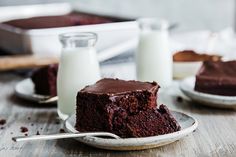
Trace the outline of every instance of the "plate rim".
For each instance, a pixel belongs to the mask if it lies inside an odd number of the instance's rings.
[[[168,142],[171,143],[179,139],[188,135],[198,128],[199,123],[197,119],[183,112],[173,110],[169,110],[172,112],[176,112],[176,113],[184,115],[192,119],[194,121],[193,122],[190,127],[185,128],[182,130],[167,134],[154,136],[145,137],[133,138],[113,139],[106,139],[98,137],[89,136],[81,138],[77,138],[77,140],[83,143],[96,147],[99,145],[100,147],[98,148],[102,148],[106,149],[107,145],[105,146],[100,144],[102,143],[106,144],[110,143],[110,146],[107,147],[120,147],[119,143],[122,143],[122,146],[126,147],[133,146],[147,145],[155,144],[157,141],[164,142],[164,141],[170,139],[168,140],[172,142]],[[72,133],[73,131],[72,132],[69,128],[68,130],[67,124],[70,119],[73,116],[75,116],[75,114],[73,114],[64,121],[64,129],[68,132]],[[96,144],[91,144],[91,141],[96,141]],[[137,142],[137,145],[134,145],[134,142]],[[103,140],[107,142],[102,142]],[[112,141],[112,145],[111,143]]]
[[[187,77],[180,82],[179,87],[182,92],[192,100],[199,102],[204,105],[210,106],[217,105],[214,107],[229,108],[234,108],[236,105],[236,96],[226,96],[210,94],[199,92],[194,90],[193,87],[194,89],[195,80],[195,76],[189,76],[191,77]],[[192,82],[192,85],[189,85],[188,82]],[[194,97],[192,96],[193,94],[194,96]],[[193,98],[196,97],[198,98]],[[200,99],[201,98],[203,99]],[[213,100],[215,101],[212,101]]]
[[[17,83],[14,87],[14,94],[20,98],[31,101],[35,102],[39,102],[38,103],[43,100],[50,98],[51,96],[46,95],[42,95],[34,93],[32,95],[28,94],[27,94],[20,92],[19,88],[22,88],[19,86],[22,86],[22,84],[28,81],[31,81],[33,83],[31,79],[30,78],[26,78],[22,80]],[[33,89],[33,86],[32,87]]]

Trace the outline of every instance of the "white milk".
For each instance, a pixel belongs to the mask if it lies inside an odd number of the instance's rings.
[[[70,115],[74,113],[75,113],[76,105],[76,100],[77,92],[83,88],[87,85],[89,85],[93,84],[100,79],[100,73],[98,61],[96,55],[96,51],[94,47],[78,47],[74,48],[65,48],[62,50],[61,57],[59,65],[59,68],[57,82],[58,104],[58,112],[59,116],[63,119],[65,119]]]
[[[137,74],[137,79],[141,81],[156,81],[161,87],[165,87],[170,85],[172,81],[172,66],[173,62],[172,59],[172,55],[169,49],[168,32],[168,30],[162,29],[157,30],[153,29],[148,29],[150,30],[141,30],[138,48],[136,56]]]

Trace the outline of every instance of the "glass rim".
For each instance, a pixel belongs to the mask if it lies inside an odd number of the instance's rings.
[[[59,36],[60,40],[73,39],[81,39],[81,40],[85,39],[90,40],[88,39],[93,39],[97,40],[97,34],[93,32],[68,32],[70,33],[65,33],[59,34]]]
[[[150,18],[141,18],[137,19],[138,24],[141,25],[148,26],[146,25],[151,26],[153,25],[157,27],[157,28],[164,29],[168,30],[170,25],[169,26],[169,22],[167,20],[163,19],[161,19],[153,17],[148,17]]]

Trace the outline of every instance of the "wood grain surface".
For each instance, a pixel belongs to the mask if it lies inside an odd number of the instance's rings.
[[[158,148],[140,151],[126,151],[120,152],[103,150],[90,147],[80,143],[72,139],[65,139],[61,140],[25,142],[19,143],[13,142],[11,138],[14,136],[24,135],[25,133],[21,133],[20,127],[24,126],[30,130],[26,134],[33,135],[37,133],[37,131],[41,134],[45,134],[58,133],[64,124],[58,119],[55,106],[46,108],[34,103],[22,100],[14,96],[14,87],[18,81],[24,79],[12,73],[4,73],[0,73],[0,119],[6,119],[6,124],[0,126],[0,157],[19,156],[29,157],[38,156],[42,157],[57,156],[91,156],[89,157],[98,156],[133,157],[150,156],[148,157],[171,156],[184,156],[188,157],[193,156],[201,157],[206,156],[236,157],[236,111],[232,110],[222,110],[205,107],[190,101],[180,93],[177,85],[162,91],[160,94],[159,103],[163,103],[172,109],[184,112],[193,116],[199,121],[199,127],[194,133],[174,143]],[[183,101],[176,101],[179,96],[183,97]]]
[[[25,69],[29,68],[40,67],[45,66],[50,64],[54,64],[58,63],[59,60],[58,57],[45,57],[33,55],[12,55],[10,56],[1,56],[0,59],[0,71],[14,70],[19,69]]]

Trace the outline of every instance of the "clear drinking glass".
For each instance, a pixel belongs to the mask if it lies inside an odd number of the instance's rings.
[[[65,119],[69,116],[75,113],[76,105],[76,100],[77,92],[83,88],[87,85],[93,84],[100,79],[100,73],[99,64],[97,59],[95,45],[97,40],[97,36],[95,33],[88,32],[84,33],[71,33],[61,34],[59,37],[63,47],[62,46],[61,58],[60,58],[58,74],[57,81],[58,107],[58,114],[61,119]]]
[[[159,83],[161,87],[165,87],[170,85],[172,81],[172,55],[169,49],[169,41],[168,24],[166,21],[160,20],[153,18],[144,18],[146,19],[142,19],[138,20],[139,26],[140,28],[139,43],[136,55],[136,60],[137,70],[136,68],[137,75],[137,79],[141,81],[155,81]]]

